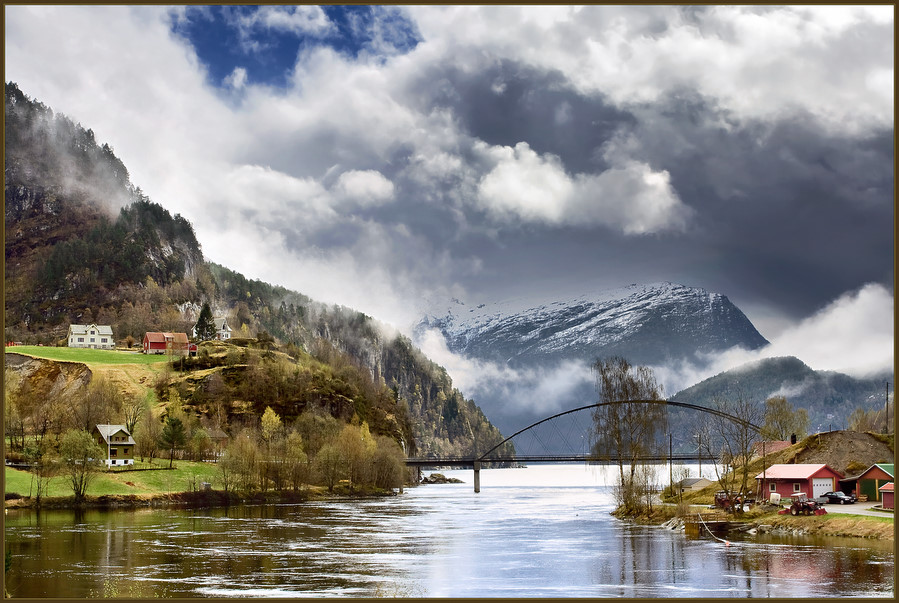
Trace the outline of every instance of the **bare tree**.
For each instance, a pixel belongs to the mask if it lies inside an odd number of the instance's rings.
[[[784,396],[774,396],[765,401],[764,423],[762,437],[768,440],[789,440],[794,433],[800,439],[807,435],[809,424],[808,411],[803,408],[795,409]]]
[[[593,418],[596,438],[593,449],[595,455],[616,461],[619,471],[619,478],[617,486],[618,502],[628,512],[638,512],[645,507],[645,491],[651,480],[641,479],[645,474],[646,457],[664,451],[664,437],[667,427],[667,409],[665,405],[637,401],[649,401],[662,400],[662,388],[656,381],[650,368],[643,366],[632,367],[625,358],[614,357],[595,361],[593,367],[596,377],[596,385],[600,402],[607,404],[594,410]]]
[[[747,399],[742,394],[738,394],[735,400],[720,398],[714,399],[714,408],[721,413],[708,416],[701,424],[697,434],[701,443],[701,451],[711,456],[717,456],[719,461],[715,466],[716,478],[727,499],[731,503],[741,492],[744,496],[748,494],[749,474],[749,465],[752,457],[754,445],[758,438],[757,428],[764,417],[764,413],[760,405]]]

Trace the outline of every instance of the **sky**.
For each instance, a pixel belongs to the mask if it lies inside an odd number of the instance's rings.
[[[132,181],[154,201],[192,221],[206,258],[254,278],[295,289],[321,301],[356,308],[409,334],[427,308],[455,297],[472,304],[543,292],[548,299],[564,299],[591,290],[668,280],[723,294],[742,309],[771,344],[766,355],[797,355],[813,367],[861,374],[893,365],[893,88],[893,7],[889,6],[542,6],[269,6],[5,6],[5,75],[24,92],[95,131],[97,140],[109,143],[128,168]],[[424,350],[441,357],[461,387],[470,382],[464,363],[435,344]],[[716,359],[716,367],[749,357],[738,350]]]

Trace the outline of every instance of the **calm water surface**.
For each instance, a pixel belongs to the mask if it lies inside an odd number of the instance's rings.
[[[445,471],[466,484],[430,485],[409,489],[401,496],[372,500],[186,510],[87,511],[9,512],[5,518],[6,543],[14,556],[6,587],[14,597],[296,597],[300,596],[511,597],[792,597],[893,596],[893,544],[851,539],[747,537],[728,546],[711,539],[693,539],[660,528],[631,526],[609,516],[613,503],[604,469],[579,464],[481,471],[481,494],[473,494],[471,471]]]

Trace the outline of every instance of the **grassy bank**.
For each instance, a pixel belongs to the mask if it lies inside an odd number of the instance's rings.
[[[80,348],[35,346],[13,346],[5,349],[10,353],[18,353],[44,359],[58,361],[79,362],[87,364],[108,365],[137,364],[152,364],[163,363],[169,360],[168,355],[142,354],[137,351],[103,350]]]
[[[773,530],[798,531],[810,535],[867,538],[882,540],[894,540],[894,519],[892,515],[880,517],[858,515],[832,514],[817,516],[801,516],[781,515],[776,511],[757,507],[739,516],[730,516],[735,524],[743,524],[751,527],[768,526]],[[638,515],[628,515],[618,510],[612,513],[618,518],[649,525],[660,525],[676,517],[711,511],[706,505],[684,505],[662,504],[653,506],[652,510]]]
[[[215,489],[220,481],[216,465],[209,463],[182,461],[177,461],[171,470],[167,469],[169,460],[157,460],[152,463],[136,464],[135,467],[153,469],[144,471],[134,471],[116,470],[99,473],[90,484],[86,493],[92,496],[133,494],[138,495],[161,494],[188,491],[198,487],[201,482],[210,482]],[[5,493],[15,493],[25,496],[34,496],[35,486],[30,472],[5,467]],[[72,489],[65,475],[50,478],[45,497],[66,497],[72,495]]]

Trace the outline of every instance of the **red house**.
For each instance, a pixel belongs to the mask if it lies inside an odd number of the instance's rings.
[[[839,480],[842,476],[825,464],[775,464],[756,476],[763,498],[767,498],[772,493],[778,493],[783,498],[789,498],[792,494],[804,492],[811,498],[816,498],[825,493],[837,490]]]
[[[890,482],[880,487],[879,490],[882,500],[881,508],[888,509],[894,509],[894,483]]]
[[[143,353],[148,354],[169,354],[181,356],[187,356],[190,350],[190,345],[186,333],[150,332],[146,332],[143,341]]]

